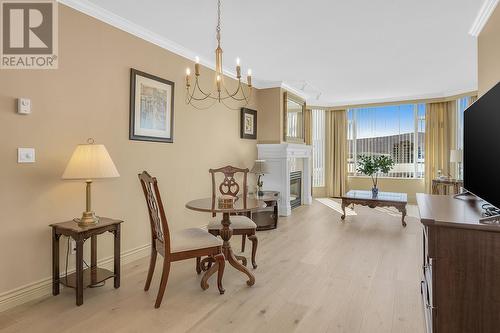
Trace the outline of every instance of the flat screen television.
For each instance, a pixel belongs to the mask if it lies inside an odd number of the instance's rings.
[[[464,188],[469,192],[473,194],[497,208],[500,208],[500,81],[490,90],[464,111],[464,148],[463,152],[464,160]]]

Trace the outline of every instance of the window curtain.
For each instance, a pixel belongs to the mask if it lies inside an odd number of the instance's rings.
[[[447,176],[450,172],[450,165],[449,160],[450,150],[456,148],[456,101],[429,103],[426,108],[425,123],[425,186],[427,194],[432,192],[432,180],[438,176],[438,170],[441,170],[441,175]]]
[[[477,102],[478,97],[477,95],[473,96],[470,96],[469,101],[469,106],[472,105],[476,100]]]
[[[312,110],[310,109],[305,109],[304,114],[304,133],[305,137],[304,137],[306,146],[307,145],[312,145]]]
[[[347,114],[346,110],[326,111],[326,118],[325,122],[326,132],[326,156],[325,175],[326,195],[329,197],[337,197],[342,195],[346,192],[347,182]]]

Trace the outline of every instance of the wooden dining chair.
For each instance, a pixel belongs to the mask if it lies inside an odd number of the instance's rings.
[[[231,166],[226,166],[218,169],[210,169],[209,172],[212,178],[212,200],[216,205],[217,195],[218,194],[231,196],[237,199],[240,192],[240,186],[235,178],[235,174],[242,173],[243,175],[243,197],[247,198],[247,177],[249,170],[248,168],[244,169]],[[256,234],[257,225],[249,217],[250,213],[249,211],[248,216],[242,215],[233,215],[230,217],[231,221],[231,228],[233,231],[233,235],[242,235],[242,252],[244,249],[245,239],[248,238],[252,243],[252,251],[251,260],[253,268],[257,268],[256,260],[256,256],[258,241]],[[215,218],[209,222],[208,227],[208,232],[215,236],[219,236],[222,228],[221,222],[215,219],[216,215],[214,212],[211,217]],[[220,184],[216,186],[216,174],[223,174],[224,178]],[[247,266],[247,259],[243,256],[236,256],[237,259],[242,261],[243,265]],[[197,271],[201,273],[201,267],[197,266]]]
[[[207,256],[213,259],[214,265],[207,270],[201,281],[201,288],[205,291],[208,287],[208,280],[213,273],[218,272],[217,281],[220,294],[224,294],[224,289],[222,285],[222,280],[225,264],[225,259],[222,250],[222,240],[208,233],[204,230],[200,228],[193,228],[177,231],[170,233],[156,178],[150,176],[145,170],[138,176],[142,186],[146,201],[149,214],[152,241],[150,262],[149,269],[144,289],[145,291],[149,290],[153,274],[155,269],[156,260],[158,252],[164,259],[161,280],[155,304],[155,309],[160,307],[165,290],[169,275],[171,262],[203,256]]]

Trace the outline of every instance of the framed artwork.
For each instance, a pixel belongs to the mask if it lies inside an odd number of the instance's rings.
[[[129,139],[134,140],[173,143],[174,98],[174,82],[169,81],[131,68],[130,107],[130,118]]]
[[[257,139],[257,112],[258,111],[246,108],[241,108],[240,129],[240,138],[249,139]]]

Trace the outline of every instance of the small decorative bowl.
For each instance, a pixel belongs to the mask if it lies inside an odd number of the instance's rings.
[[[228,209],[233,208],[234,204],[234,197],[230,196],[221,196],[223,197],[218,197],[218,207],[222,209]]]

